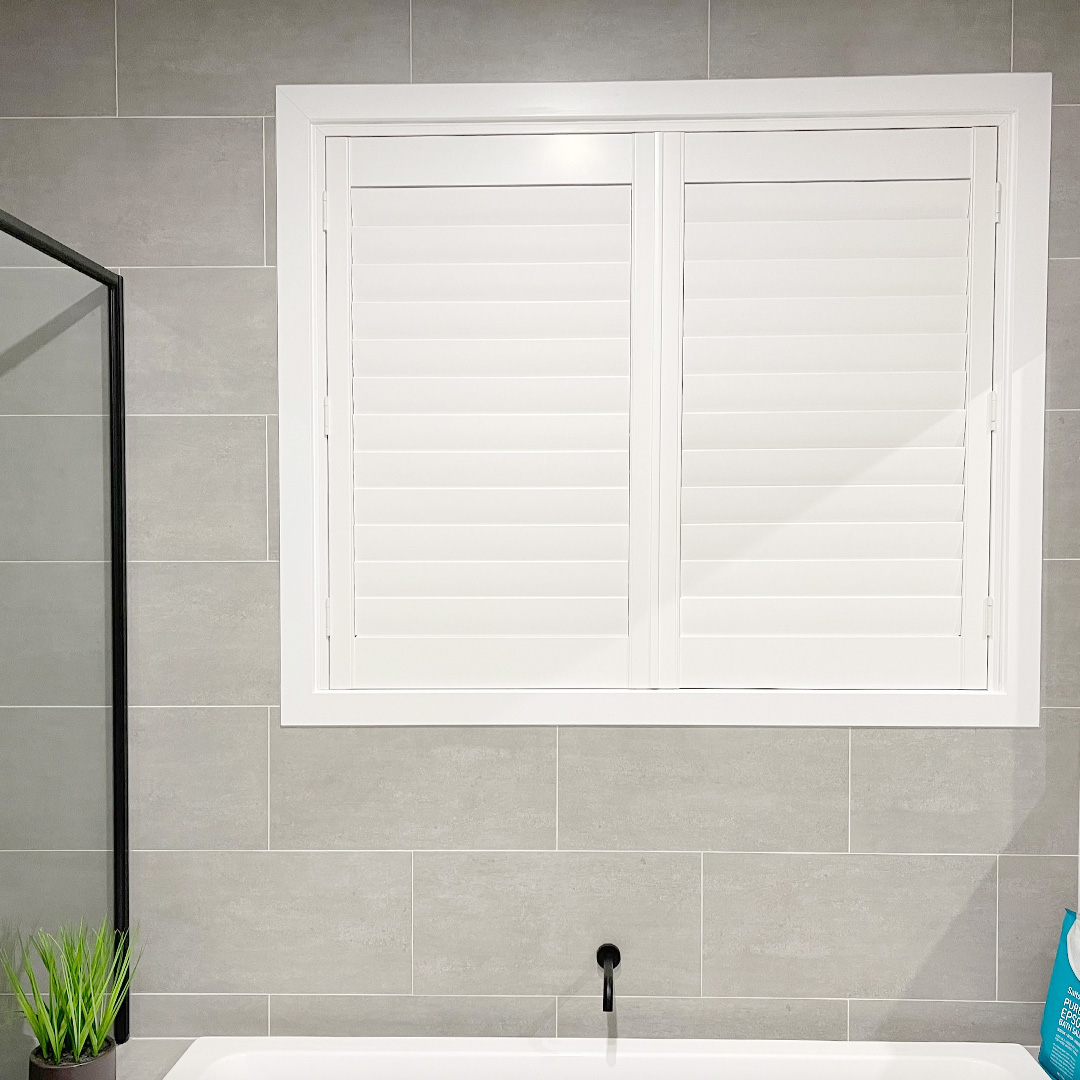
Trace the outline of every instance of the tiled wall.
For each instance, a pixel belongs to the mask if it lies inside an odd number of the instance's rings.
[[[204,1033],[603,1034],[593,949],[609,937],[623,947],[617,1022],[621,1035],[967,1038],[1033,1042],[1061,911],[1076,900],[1080,724],[1080,7],[1066,0],[856,0],[711,0],[621,0],[200,0],[6,0],[0,60],[0,156],[0,205],[123,272],[128,286],[130,444],[134,909],[146,945],[125,1064],[128,1080],[154,1080],[191,1037]],[[278,724],[275,462],[273,85],[278,82],[666,78],[1054,69],[1055,106],[1047,484],[1044,726],[1026,731],[475,729],[281,729]]]

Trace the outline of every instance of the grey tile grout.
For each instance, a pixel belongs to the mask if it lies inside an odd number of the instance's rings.
[[[1043,1006],[1044,1001],[955,998],[916,998],[859,996],[848,998],[838,995],[706,995],[701,998],[691,994],[634,994],[622,993],[619,997],[636,1000],[649,1000],[656,999],[690,1001],[702,1000],[715,1001],[801,1001],[876,1002],[939,1004],[953,1003],[969,1005],[988,1004]],[[268,993],[257,991],[134,991],[134,997],[307,997],[364,998],[405,997],[413,995],[391,992],[364,992],[272,991]],[[431,993],[415,995],[419,997],[447,999],[476,998],[480,999],[581,1000],[594,1000],[595,994],[531,993]],[[149,1036],[146,1038],[185,1038],[188,1036]],[[13,996],[5,993],[0,996]]]
[[[559,850],[559,805],[560,793],[559,789],[560,779],[560,764],[559,760],[560,752],[560,736],[559,725],[555,724],[555,815],[554,846],[555,850]]]
[[[262,219],[263,253],[263,266],[267,265],[267,221],[266,217],[267,197],[266,141],[266,117],[261,117],[262,164]]]
[[[846,1001],[846,1037],[849,1042],[851,1038],[851,1000],[849,997]]]
[[[704,860],[705,854],[703,850],[700,855],[700,881],[699,904],[699,995],[704,998]]]
[[[117,269],[125,273],[134,270],[269,270],[274,270],[277,266],[255,263],[246,263],[244,264],[125,264]],[[40,269],[49,269],[47,266]]]
[[[415,864],[415,850],[410,855],[410,994],[415,995]]]
[[[995,1001],[1000,997],[1000,878],[1000,854],[995,858],[995,946],[994,950],[995,966]]]
[[[226,413],[215,413],[211,412],[199,413],[148,413],[128,412],[125,418],[132,419],[223,419],[255,419],[279,416],[276,412]]]
[[[177,120],[251,120],[262,119],[265,114],[132,114],[116,115],[105,113],[94,114],[8,115],[0,116],[1,121],[38,121],[53,120],[60,121],[83,120],[160,120],[164,121]]]
[[[119,87],[118,64],[118,0],[113,0],[114,32],[114,92],[116,107],[116,118],[119,118]]]
[[[184,848],[132,848],[133,852],[144,854],[310,854],[327,855],[378,854],[499,855],[618,855],[630,857],[645,855],[714,856],[848,858],[858,859],[881,857],[893,858],[1020,859],[1078,859],[1077,852],[1053,853],[1006,852],[878,851],[751,850],[622,848],[618,849],[588,848],[584,849],[464,847],[450,848],[378,848],[252,848],[231,847],[209,848],[188,847]],[[95,853],[109,849],[14,848],[0,850],[0,854],[15,853],[76,852]],[[265,706],[218,706],[224,708],[265,708]],[[182,708],[207,708],[203,706],[182,706]]]
[[[711,16],[712,0],[706,0],[706,78],[711,80]]]
[[[270,516],[269,493],[269,455],[270,451],[269,444],[269,416],[264,414],[264,445],[265,507],[266,525],[265,536],[266,544],[265,548],[266,560],[270,562]]]
[[[266,762],[267,770],[267,851],[272,850],[271,837],[271,751],[272,716],[273,706],[267,706],[267,758]]]
[[[847,847],[848,853],[852,853],[852,759],[853,729],[849,726],[848,731],[847,787]]]

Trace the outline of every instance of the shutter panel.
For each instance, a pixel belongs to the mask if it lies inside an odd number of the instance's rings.
[[[350,139],[349,254],[351,321],[347,377],[352,445],[349,566],[331,557],[331,596],[348,595],[348,612],[338,612],[331,631],[348,633],[347,672],[332,664],[332,684],[371,688],[626,687],[629,662],[628,593],[630,359],[631,154],[629,136],[485,136]]]
[[[688,134],[685,153],[683,322],[677,686],[808,688],[986,688],[985,625],[989,536],[990,437],[986,411],[992,376],[995,147],[991,130]]]

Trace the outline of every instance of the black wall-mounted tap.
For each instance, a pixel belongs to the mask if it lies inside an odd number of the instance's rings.
[[[598,948],[596,956],[597,963],[603,970],[603,1012],[608,1013],[613,1011],[614,992],[613,977],[614,969],[619,966],[621,958],[620,950],[614,944],[606,943]]]

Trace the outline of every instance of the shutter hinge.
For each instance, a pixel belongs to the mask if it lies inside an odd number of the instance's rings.
[[[987,394],[987,431],[992,432],[996,430],[998,418],[998,396],[997,392],[992,391]]]
[[[328,194],[325,190],[322,194],[321,222],[322,232],[328,232]]]
[[[997,182],[995,188],[995,222],[999,224],[1001,220],[1002,202],[1002,186],[1000,182]]]
[[[330,433],[330,417],[331,413],[330,402],[330,397],[324,397],[323,408],[323,421],[324,437],[329,437]]]
[[[993,636],[993,625],[994,609],[992,597],[987,597],[984,602],[984,636],[989,637]]]
[[[331,625],[331,607],[329,595],[325,600],[324,610],[325,630],[325,636],[329,639],[331,635],[330,629]]]

